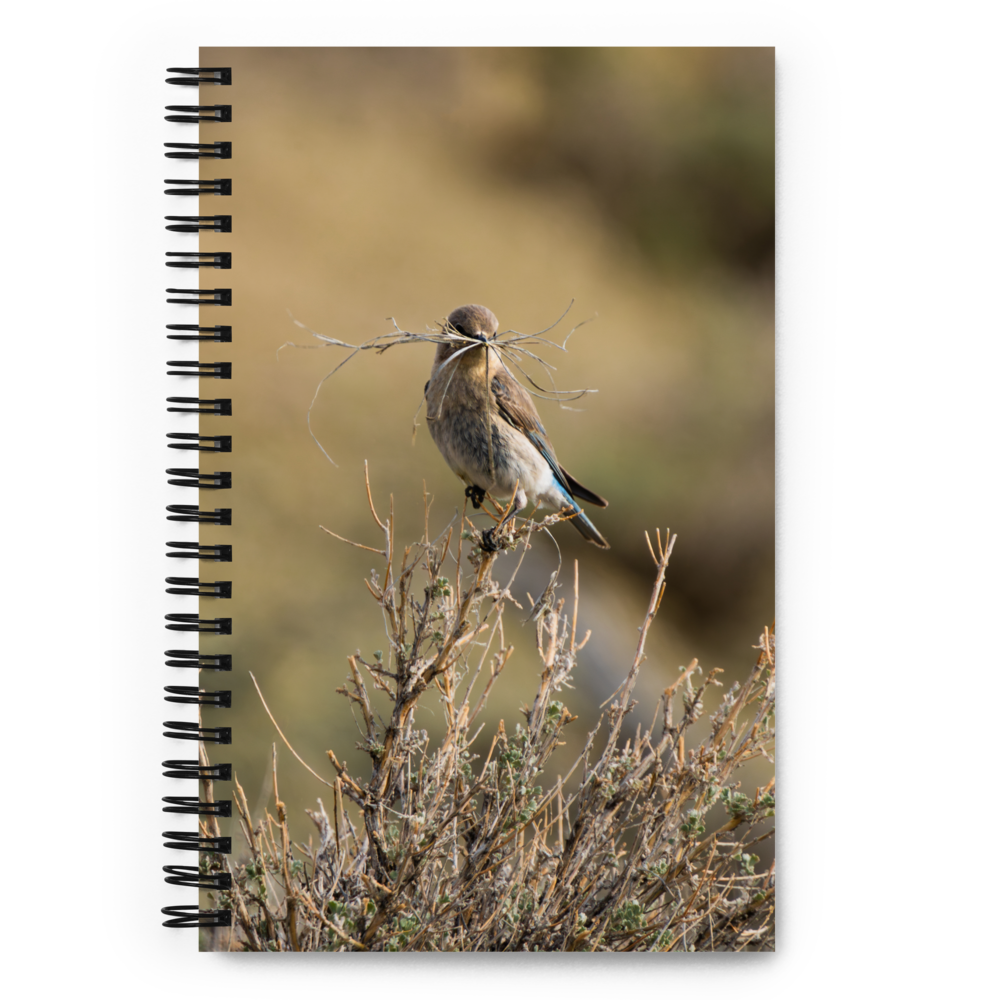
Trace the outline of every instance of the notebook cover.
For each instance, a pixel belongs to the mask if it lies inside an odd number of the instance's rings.
[[[365,478],[379,518],[393,511],[398,548],[439,532],[465,503],[464,490],[428,434],[423,397],[435,346],[419,342],[351,355],[349,347],[394,330],[435,331],[452,309],[469,302],[489,306],[505,329],[548,333],[568,350],[542,349],[560,389],[599,389],[566,406],[535,400],[562,464],[610,504],[586,509],[612,547],[599,551],[564,523],[553,530],[554,542],[536,541],[519,574],[514,596],[528,609],[561,557],[564,583],[579,560],[581,629],[594,632],[575,673],[574,712],[581,714],[563,755],[571,759],[628,668],[654,573],[643,531],[669,527],[679,533],[678,559],[635,696],[645,726],[680,663],[743,656],[773,613],[773,270],[766,248],[744,266],[730,247],[692,248],[644,227],[639,209],[614,188],[634,182],[611,152],[616,142],[637,157],[642,145],[621,117],[645,93],[693,145],[712,141],[690,123],[728,72],[742,73],[761,90],[747,101],[767,104],[773,82],[767,61],[745,53],[577,51],[531,49],[200,46],[197,65],[232,68],[232,86],[197,89],[177,103],[231,104],[232,122],[198,125],[198,142],[231,141],[232,159],[195,161],[200,178],[232,178],[231,196],[165,199],[165,214],[232,215],[232,233],[203,232],[195,239],[200,253],[232,253],[232,270],[198,269],[200,289],[231,288],[232,305],[196,308],[198,324],[232,326],[232,343],[201,343],[199,360],[232,364],[232,380],[165,379],[174,395],[231,400],[232,412],[167,422],[233,438],[231,454],[170,453],[166,464],[232,473],[231,490],[168,490],[168,502],[233,509],[231,526],[198,525],[198,542],[232,546],[233,560],[170,566],[177,575],[232,583],[231,597],[188,600],[203,620],[232,619],[232,634],[196,637],[202,654],[232,656],[232,673],[201,673],[201,688],[232,690],[232,708],[202,708],[203,726],[233,728],[231,746],[206,745],[209,760],[231,762],[256,824],[275,814],[275,772],[293,843],[308,844],[318,833],[306,810],[330,801],[333,772],[329,749],[362,781],[371,769],[351,703],[340,694],[356,649],[369,659],[387,645],[383,617],[365,586],[380,557],[337,540],[328,531],[377,549],[385,543],[370,510]],[[513,608],[506,637],[519,651],[485,714],[484,746],[502,718],[512,729],[537,680],[534,625]],[[717,166],[716,185],[737,168],[725,152],[700,160],[681,148],[660,158],[664,186],[684,182],[686,170]],[[247,863],[247,844],[234,817],[219,824],[232,841],[232,864]],[[428,695],[418,714],[432,741],[441,729],[441,705]],[[682,143],[650,112],[647,141]],[[215,782],[215,798],[234,799],[235,783]],[[194,753],[188,744],[165,749],[163,758]],[[217,931],[198,947],[226,950]],[[673,226],[691,223],[671,200]],[[718,589],[728,587],[728,611],[719,610]]]

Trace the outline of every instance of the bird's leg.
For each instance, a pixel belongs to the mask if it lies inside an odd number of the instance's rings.
[[[465,496],[472,501],[473,508],[477,510],[483,506],[483,502],[485,498],[485,491],[481,488],[474,485],[469,485],[465,491]]]
[[[482,542],[483,551],[493,552],[499,549],[497,542],[498,533],[502,530],[508,521],[512,520],[515,515],[527,506],[527,499],[525,489],[518,487],[509,510],[499,524],[490,529],[483,531]]]

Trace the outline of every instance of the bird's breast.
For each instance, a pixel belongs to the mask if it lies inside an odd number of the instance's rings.
[[[430,408],[430,398],[428,424],[432,436],[452,470],[469,483],[491,492],[496,490],[507,478],[506,472],[510,462],[509,448],[500,429],[494,420],[487,421],[485,409],[475,409],[446,401],[436,416]]]
[[[427,421],[431,434],[450,467],[464,481],[488,491],[498,499],[509,497],[517,487],[524,489],[531,500],[549,493],[554,478],[548,464],[527,437],[493,413],[489,415],[489,437],[487,433],[487,415],[484,409],[476,409],[446,402],[437,418]]]

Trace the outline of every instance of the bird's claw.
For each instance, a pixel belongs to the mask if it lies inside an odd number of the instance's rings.
[[[482,533],[481,547],[484,552],[489,553],[493,553],[499,551],[500,547],[495,536],[495,527],[488,529],[484,529]]]
[[[470,499],[475,510],[482,508],[485,497],[485,491],[481,488],[475,485],[466,487],[465,494],[466,498]]]

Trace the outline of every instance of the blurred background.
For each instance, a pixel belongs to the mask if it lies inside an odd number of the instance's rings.
[[[637,693],[636,719],[651,724],[661,691],[691,659],[725,670],[726,685],[744,678],[757,653],[751,648],[774,615],[774,51],[768,49],[201,49],[201,65],[233,67],[233,87],[202,91],[202,103],[232,103],[233,124],[201,127],[201,141],[232,140],[233,160],[203,164],[201,177],[232,176],[233,197],[201,199],[202,214],[232,213],[233,234],[202,236],[201,250],[233,250],[233,271],[203,274],[202,287],[233,286],[233,308],[202,311],[202,323],[232,322],[234,343],[203,347],[202,360],[233,360],[234,380],[201,395],[233,395],[234,417],[202,419],[202,434],[232,433],[234,453],[202,466],[233,469],[233,528],[203,528],[201,541],[233,543],[231,608],[203,601],[203,616],[233,614],[234,636],[202,643],[203,650],[235,653],[233,675],[203,675],[206,687],[233,687],[234,708],[205,722],[234,726],[234,745],[214,758],[231,760],[258,816],[269,801],[272,728],[248,677],[253,671],[282,730],[311,767],[332,779],[328,748],[364,777],[369,771],[346,700],[338,694],[349,653],[386,648],[380,613],[362,582],[378,558],[336,542],[319,525],[376,548],[381,543],[364,499],[363,462],[368,459],[376,508],[383,517],[394,496],[398,548],[422,534],[422,487],[432,496],[431,531],[443,529],[464,494],[422,424],[411,441],[434,346],[409,345],[356,357],[323,385],[313,410],[312,427],[337,466],[310,439],[305,414],[321,379],[347,355],[342,349],[277,350],[285,341],[317,345],[290,317],[323,334],[355,344],[398,326],[420,332],[463,303],[483,303],[496,313],[502,329],[541,332],[574,303],[555,335],[586,319],[564,354],[549,350],[559,388],[598,388],[568,410],[537,402],[563,466],[611,504],[589,514],[612,546],[606,553],[584,543],[568,524],[555,532],[564,561],[562,597],[571,595],[573,558],[580,561],[581,628],[594,630],[564,702],[579,718],[556,766],[569,763],[631,663],[654,572],[642,531],[668,527],[679,535]],[[511,608],[506,636],[518,649],[491,698],[484,750],[501,717],[511,731],[533,695],[538,673],[533,627]],[[303,811],[327,792],[279,743],[279,782],[295,839],[306,840],[314,830]],[[539,543],[524,564],[514,596],[540,593],[558,559],[552,543]],[[416,724],[439,733],[434,698],[427,695]],[[767,781],[773,769],[765,762],[744,777],[744,791]]]

